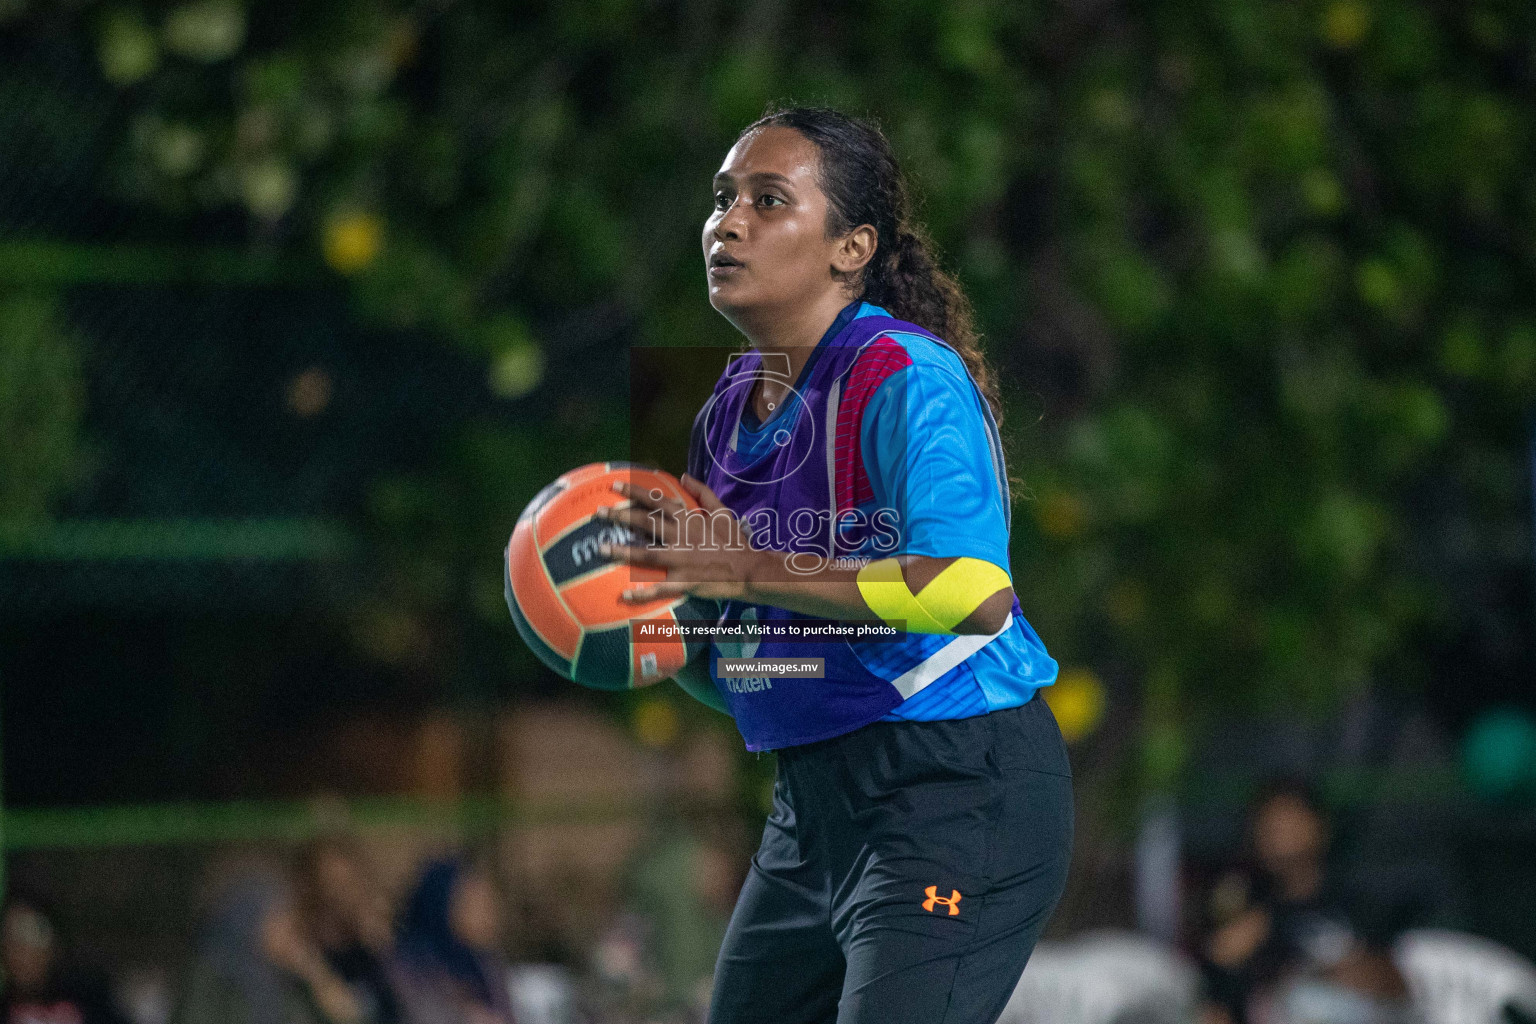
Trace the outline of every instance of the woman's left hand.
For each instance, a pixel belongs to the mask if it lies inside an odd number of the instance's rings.
[[[680,478],[683,486],[703,508],[689,511],[681,499],[652,497],[651,493],[626,481],[615,482],[614,489],[632,502],[628,507],[599,509],[598,517],[627,527],[650,544],[605,544],[599,546],[599,554],[631,565],[666,569],[666,581],[635,585],[620,595],[632,604],[686,594],[719,600],[748,599],[749,587],[763,558],[772,556],[751,546],[751,529],[726,507],[707,485],[686,474]]]

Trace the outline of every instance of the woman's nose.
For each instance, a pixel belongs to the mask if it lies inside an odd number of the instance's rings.
[[[720,240],[739,239],[742,235],[744,228],[745,212],[739,199],[732,202],[729,208],[723,212],[716,223],[715,234]]]

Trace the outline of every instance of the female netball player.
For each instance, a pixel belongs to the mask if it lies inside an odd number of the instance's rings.
[[[724,601],[723,621],[777,625],[780,632],[714,647],[680,682],[732,713],[749,749],[778,752],[774,805],[719,955],[710,1014],[713,1024],[989,1024],[999,1017],[1064,886],[1072,831],[1070,773],[1060,733],[1037,689],[1054,681],[1057,667],[1020,611],[1008,571],[1009,493],[996,421],[996,391],[975,342],[967,300],[937,265],[908,214],[905,186],[889,144],[877,127],[830,110],[797,108],[772,113],[744,130],[717,173],[703,243],[710,301],[750,342],[751,349],[730,363],[695,423],[686,486],[710,516],[708,538],[681,508],[620,484],[630,503],[608,514],[652,540],[605,551],[612,558],[669,570],[665,582],[631,588],[631,601],[689,592]],[[822,678],[721,675],[719,654],[823,660]],[[791,640],[788,628],[827,620],[896,626],[891,638]]]

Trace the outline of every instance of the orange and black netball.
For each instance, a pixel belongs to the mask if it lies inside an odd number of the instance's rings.
[[[720,612],[716,602],[686,595],[638,603],[621,601],[621,592],[636,584],[665,580],[666,570],[628,565],[598,554],[601,543],[636,544],[644,541],[625,526],[596,517],[599,508],[628,506],[630,502],[612,488],[620,479],[646,491],[681,500],[692,510],[700,506],[671,473],[624,462],[592,463],[567,472],[537,494],[519,516],[504,556],[505,596],[517,630],[536,655],[555,672],[584,686],[611,691],[638,688],[671,677],[708,644],[682,638],[665,626],[684,620],[714,620]],[[631,629],[631,623],[656,622],[659,627],[649,638],[642,629]]]

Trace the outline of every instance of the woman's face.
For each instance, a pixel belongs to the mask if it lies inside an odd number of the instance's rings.
[[[453,891],[449,912],[451,929],[458,939],[470,948],[485,949],[494,947],[500,939],[500,907],[496,892],[489,878],[480,871],[471,871],[462,875]]]
[[[818,152],[814,144],[792,128],[771,125],[742,138],[728,153],[713,183],[713,211],[704,227],[702,237],[711,305],[729,319],[751,308],[798,307],[841,285],[832,272],[840,257],[840,240],[827,238],[828,202],[817,181]]]

